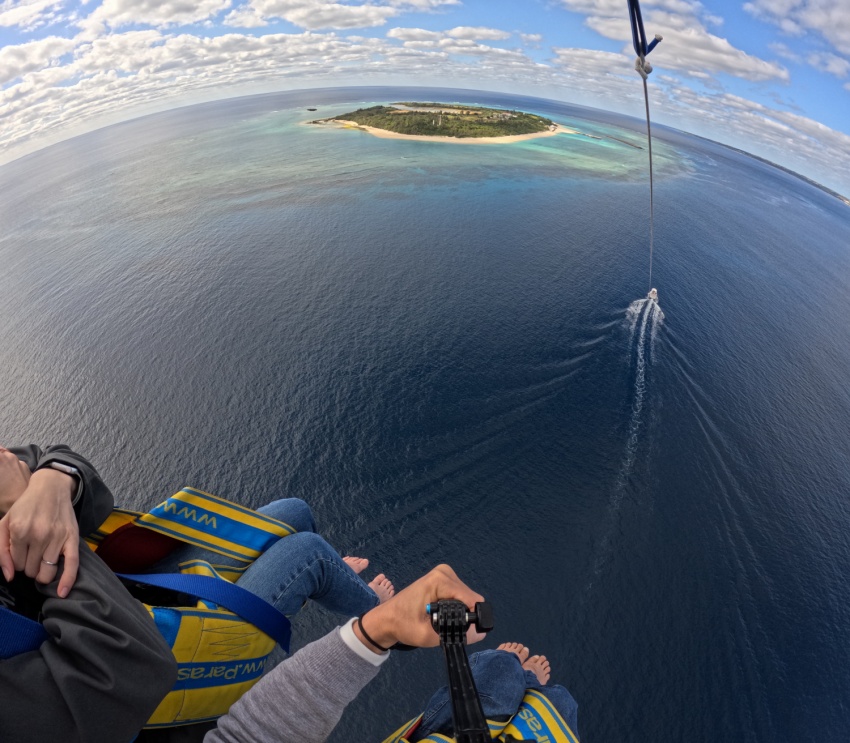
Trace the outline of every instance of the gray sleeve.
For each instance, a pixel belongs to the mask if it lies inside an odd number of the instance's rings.
[[[45,596],[42,624],[50,637],[39,649],[0,661],[0,688],[3,694],[0,709],[0,740],[18,743],[42,743],[61,739],[65,743],[126,743],[134,738],[176,679],[176,662],[147,611],[127,591],[111,571],[86,545],[81,544],[78,579],[67,598],[59,599],[56,594],[60,572],[52,583],[38,588]]]
[[[234,705],[228,714],[220,719],[217,728],[207,733],[203,743],[320,743],[326,740],[338,722],[345,708],[378,673],[379,668],[362,659],[343,642],[338,628],[321,639],[306,646],[276,667]]]

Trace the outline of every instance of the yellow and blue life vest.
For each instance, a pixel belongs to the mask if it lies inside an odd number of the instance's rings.
[[[517,741],[535,741],[535,743],[579,743],[578,738],[545,694],[538,690],[528,689],[515,715],[506,722],[487,720],[492,740],[502,741],[511,740],[506,736],[512,736]],[[383,743],[409,743],[407,736],[417,728],[422,719],[421,715],[402,727],[386,739]],[[421,739],[430,743],[454,743],[454,739],[444,735],[435,733]]]
[[[174,653],[178,666],[178,677],[175,687],[161,702],[147,724],[147,728],[167,727],[212,720],[226,713],[232,704],[257,682],[276,643],[274,639],[236,614],[208,601],[199,600],[195,606],[181,607],[144,605]],[[288,524],[202,491],[185,488],[146,514],[116,508],[98,530],[86,539],[95,552],[135,530],[133,540],[138,543],[139,529],[169,538],[233,558],[240,563],[238,568],[197,560],[180,564],[181,574],[205,576],[232,583],[267,549],[278,540],[295,532]]]

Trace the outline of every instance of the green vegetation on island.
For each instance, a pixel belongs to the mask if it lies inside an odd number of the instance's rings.
[[[551,120],[535,115],[516,111],[449,104],[408,102],[385,106],[381,105],[363,109],[333,117],[333,120],[343,120],[404,135],[453,137],[461,138],[500,137],[533,134],[554,130],[556,126]],[[324,123],[327,119],[313,123]]]

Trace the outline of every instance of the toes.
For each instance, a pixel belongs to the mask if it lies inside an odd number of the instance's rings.
[[[524,646],[520,646],[520,649],[518,653],[521,662],[525,662],[529,656],[530,650]]]
[[[357,574],[358,574],[364,571],[369,566],[369,560],[365,558],[350,556],[346,556],[341,559]]]
[[[506,652],[515,654],[519,658],[521,663],[525,662],[528,657],[529,649],[520,643],[508,642],[500,645],[497,649]]]
[[[523,664],[523,668],[534,673],[540,683],[547,684],[550,677],[550,665],[545,656],[534,655]]]

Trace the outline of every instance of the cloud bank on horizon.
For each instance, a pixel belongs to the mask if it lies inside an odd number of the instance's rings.
[[[642,116],[642,88],[635,72],[626,0],[192,0],[0,0],[0,163],[89,130],[146,113],[228,96],[310,87],[395,84],[474,88],[535,95]],[[850,196],[850,3],[827,0],[642,0],[646,33],[665,37],[650,58],[656,72],[649,78],[653,120],[759,154]]]

